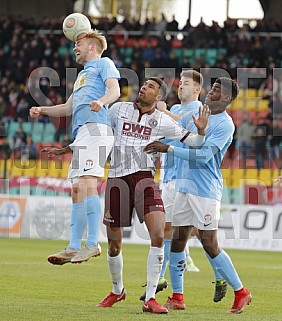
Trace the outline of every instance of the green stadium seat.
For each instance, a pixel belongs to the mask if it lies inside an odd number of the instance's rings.
[[[206,50],[206,54],[205,58],[210,65],[214,65],[216,62],[218,56],[218,52],[217,49],[213,48],[210,48]]]
[[[32,130],[33,124],[29,122],[23,122],[22,125],[22,127],[25,133],[27,134],[31,134],[32,132]]]
[[[228,188],[229,187],[225,187],[223,188],[222,201],[221,199],[222,204],[229,204],[232,202],[230,201],[231,193],[232,189]]]
[[[19,187],[13,187],[8,189],[8,194],[13,195],[19,195],[20,192]]]
[[[53,123],[49,123],[45,124],[43,135],[42,142],[43,143],[49,142],[52,143],[54,142],[54,138],[56,130],[56,129]]]
[[[34,195],[38,195],[36,193],[37,188],[35,186],[31,186],[30,189],[30,194],[34,196]]]
[[[44,129],[44,124],[40,122],[36,122],[38,123],[34,123],[32,133],[32,138],[35,143],[38,142],[42,142]]]
[[[202,56],[206,56],[206,49],[202,48],[199,48],[195,49],[195,58],[199,58],[197,57],[204,55]]]
[[[42,196],[45,195],[45,189],[37,186],[38,187],[32,187],[31,194],[32,192],[32,195]]]
[[[122,47],[121,49],[120,47],[120,52],[126,64],[127,63],[131,63],[132,59],[133,48],[131,47]]]
[[[69,50],[66,46],[60,46],[58,49],[58,51],[59,55],[63,58],[65,58],[66,54]]]
[[[21,186],[19,190],[20,195],[29,195],[31,194],[31,190],[30,186]]]
[[[206,57],[208,57],[217,58],[218,54],[218,52],[216,48],[210,48],[206,50]]]
[[[57,195],[56,191],[55,191],[52,189],[46,189],[44,193],[45,196],[56,196]]]
[[[192,49],[183,49],[183,59],[185,58],[189,58],[187,59],[191,62],[193,62],[194,58],[194,50]]]
[[[19,123],[17,122],[10,122],[9,126],[8,127],[8,132],[7,136],[8,138],[12,138],[17,131],[19,127]]]
[[[239,205],[244,203],[244,189],[242,188],[233,188],[232,190],[231,188],[230,198],[230,202],[231,204],[235,204]]]
[[[215,64],[217,60],[216,58],[208,57],[205,58],[209,65],[211,66],[215,65]]]
[[[181,64],[183,59],[183,49],[181,48],[173,48],[171,52],[175,54],[176,58],[177,58],[179,63]]]
[[[226,55],[227,53],[227,49],[225,48],[219,48],[218,51],[219,55],[220,54]]]

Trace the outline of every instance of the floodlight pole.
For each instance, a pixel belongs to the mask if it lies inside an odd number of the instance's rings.
[[[116,17],[118,12],[118,0],[112,0],[111,3],[111,12],[114,17]]]
[[[189,11],[188,14],[188,19],[191,23],[191,14],[192,0],[189,0],[188,11]]]
[[[226,0],[226,18],[228,19],[229,18],[229,14],[230,0]]]

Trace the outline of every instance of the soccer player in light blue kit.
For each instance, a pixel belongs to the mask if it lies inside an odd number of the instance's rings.
[[[165,278],[165,274],[169,260],[172,234],[172,228],[171,224],[172,220],[172,209],[175,197],[175,184],[177,165],[179,159],[170,155],[166,154],[164,160],[164,174],[162,182],[162,195],[165,211],[165,218],[166,222],[164,240],[164,258],[161,273],[156,292],[157,293],[168,287],[168,284]],[[199,72],[192,70],[184,70],[180,75],[180,80],[178,94],[181,104],[174,104],[169,111],[166,108],[166,104],[163,102],[159,102],[157,108],[168,115],[176,121],[178,121],[185,114],[189,114],[193,124],[192,114],[197,114],[202,104],[198,99],[201,89],[203,81],[202,76]],[[185,249],[185,255],[187,264],[186,269],[188,271],[199,272],[199,269],[194,264],[192,259],[189,254],[189,247],[187,242]],[[184,144],[176,140],[169,143],[174,146],[181,146]],[[140,300],[144,301],[146,293],[144,293],[140,296]]]
[[[165,113],[172,113],[171,117],[178,121],[184,115],[191,118],[191,125],[193,122],[192,115],[197,114],[202,104],[198,99],[201,89],[203,81],[202,76],[200,73],[194,70],[184,70],[180,76],[180,80],[178,94],[181,104],[177,104],[172,107],[169,112],[164,110]],[[164,203],[166,214],[165,246],[164,262],[160,277],[163,279],[169,259],[172,233],[172,228],[171,224],[172,220],[172,211],[175,195],[175,187],[177,167],[179,159],[170,155],[165,156],[163,183],[162,190],[162,198]],[[186,264],[187,262],[186,270],[188,271],[199,272],[199,270],[194,264],[192,259],[189,254],[188,242],[185,248]],[[175,141],[169,144],[182,147],[183,143]],[[192,128],[186,128],[190,130]]]
[[[233,121],[226,111],[227,106],[237,97],[239,90],[237,83],[229,78],[223,77],[217,79],[208,93],[205,100],[211,111],[209,122],[206,132],[206,141],[200,149],[194,149],[175,147],[158,142],[151,143],[144,149],[148,152],[162,152],[171,154],[179,158],[176,187],[177,192],[173,208],[173,234],[171,246],[170,267],[170,275],[173,291],[172,298],[169,298],[165,306],[169,309],[185,309],[183,290],[183,273],[185,261],[184,248],[193,227],[198,228],[201,241],[207,256],[213,268],[218,271],[221,275],[234,290],[235,297],[233,305],[227,314],[241,314],[252,299],[251,294],[243,285],[227,253],[219,247],[217,239],[217,232],[220,215],[220,204],[223,186],[220,168],[222,160],[226,151],[231,144],[234,131]],[[184,115],[180,122],[184,127],[189,126]]]
[[[118,82],[120,75],[112,60],[106,57],[101,58],[102,53],[107,49],[107,39],[95,29],[88,33],[80,36],[75,44],[74,51],[76,58],[76,62],[84,66],[83,70],[78,75],[71,96],[65,104],[52,106],[32,107],[29,115],[34,118],[41,114],[58,117],[72,115],[72,128],[75,139],[71,146],[58,150],[50,149],[44,150],[52,154],[65,154],[71,148],[73,154],[68,176],[72,183],[72,205],[70,242],[67,248],[58,253],[49,256],[48,261],[53,264],[60,265],[67,263],[79,263],[87,260],[92,257],[100,255],[101,249],[98,240],[100,225],[101,206],[97,190],[97,181],[99,177],[103,177],[105,163],[113,145],[114,139],[107,115],[107,104],[114,102],[120,95],[120,90]],[[81,241],[87,223],[88,229],[86,244],[81,249]]]

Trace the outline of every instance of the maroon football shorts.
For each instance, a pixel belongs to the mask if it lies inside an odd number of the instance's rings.
[[[155,211],[159,211],[164,212],[163,202],[161,198],[161,194],[159,189],[155,182],[151,172],[149,171],[140,171],[123,177],[113,178],[108,178],[106,187],[105,198],[105,209],[103,223],[108,226],[121,227],[126,227],[131,226],[133,211],[134,207],[141,224],[144,220],[144,216],[149,213]]]

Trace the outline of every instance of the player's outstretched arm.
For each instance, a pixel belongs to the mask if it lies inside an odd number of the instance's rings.
[[[105,81],[107,88],[108,89],[106,94],[98,100],[94,101],[91,102],[90,105],[91,110],[95,112],[99,112],[103,107],[105,105],[115,102],[120,96],[120,88],[118,82],[119,81],[115,78],[110,78]]]
[[[199,114],[197,119],[193,114],[193,119],[195,124],[197,128],[198,133],[197,134],[192,132],[187,132],[184,137],[182,137],[180,141],[192,147],[198,147],[202,146],[205,140],[205,130],[208,123],[208,119],[211,113],[209,107],[206,105],[202,106],[199,109]]]
[[[40,115],[46,115],[54,117],[59,117],[70,116],[72,113],[72,97],[71,95],[65,104],[62,104],[53,106],[49,106],[31,107],[29,113],[32,118],[36,118]]]
[[[166,103],[162,101],[158,101],[156,106],[159,111],[163,112],[169,116],[176,121],[178,121],[179,120],[181,116],[171,113],[168,109],[167,111],[167,105]]]
[[[159,152],[163,153],[167,153],[170,146],[170,145],[165,144],[159,141],[155,141],[147,145],[143,150],[149,154]]]
[[[61,148],[47,147],[42,149],[41,152],[45,152],[49,155],[55,155],[57,156],[65,154],[72,152],[72,150],[69,146],[65,146],[67,147]]]

